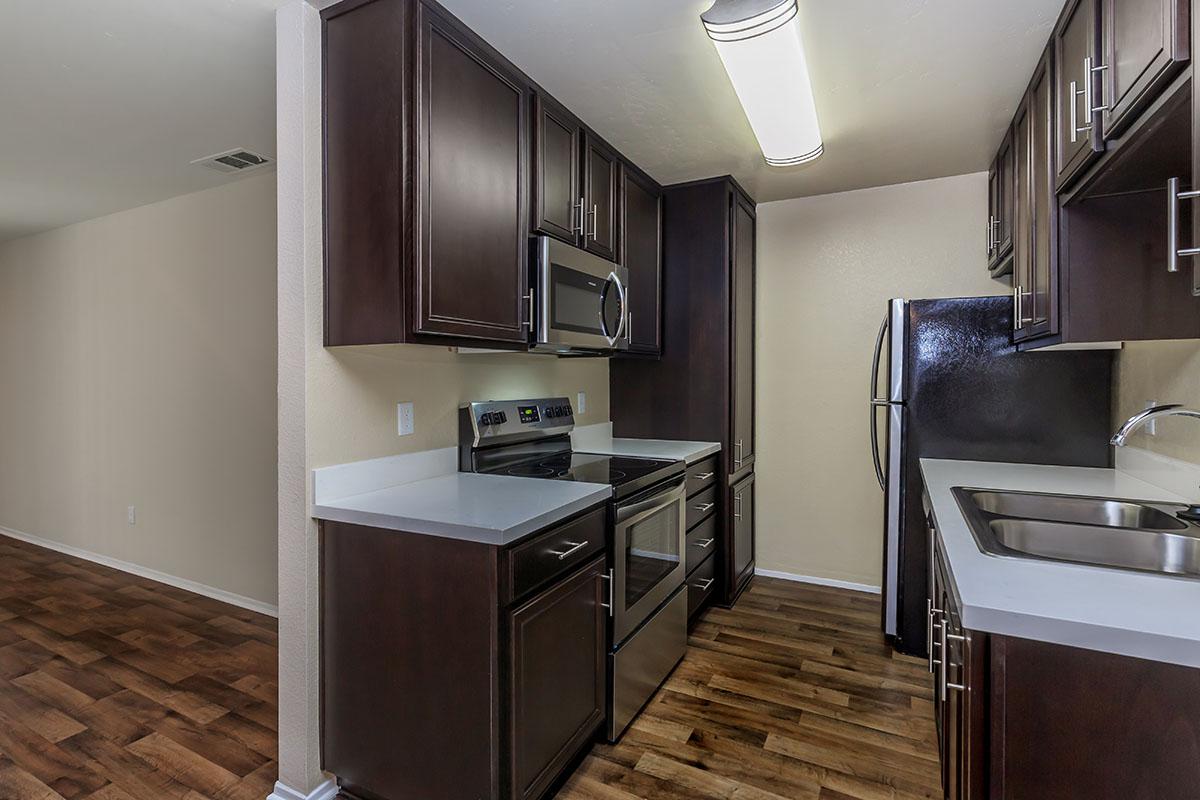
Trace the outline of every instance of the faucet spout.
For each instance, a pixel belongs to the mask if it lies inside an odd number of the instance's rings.
[[[1183,407],[1178,404],[1167,404],[1149,408],[1129,418],[1116,432],[1110,440],[1110,445],[1118,447],[1125,447],[1127,438],[1144,425],[1159,418],[1171,416],[1182,416],[1200,419],[1200,411]]]

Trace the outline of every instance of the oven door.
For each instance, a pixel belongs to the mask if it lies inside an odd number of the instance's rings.
[[[613,582],[613,648],[617,647],[645,621],[684,581],[684,554],[686,527],[686,477],[682,476],[664,487],[657,487],[617,505],[615,510]]]
[[[554,352],[623,350],[629,347],[628,322],[628,274],[626,269],[584,251],[545,236],[536,238],[538,289],[538,310],[534,350]]]

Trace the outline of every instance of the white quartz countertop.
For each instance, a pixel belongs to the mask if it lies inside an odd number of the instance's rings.
[[[507,545],[608,499],[612,492],[609,485],[456,472],[340,498],[320,500],[313,505],[312,513],[315,518],[381,528],[428,534],[501,546]]]
[[[980,551],[951,490],[957,486],[1099,496],[1151,501],[1186,502],[1180,497],[1117,470],[923,459],[921,467],[956,594],[962,603],[962,624],[969,629],[1109,652],[1200,668],[1200,580],[1048,561],[987,555]]]
[[[629,438],[613,437],[611,423],[576,428],[572,438],[573,446],[576,451],[615,455],[676,460],[682,460],[690,465],[721,451],[721,444],[714,442]]]

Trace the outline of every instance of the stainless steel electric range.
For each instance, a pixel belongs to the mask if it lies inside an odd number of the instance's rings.
[[[573,408],[565,397],[529,400],[474,402],[460,409],[460,471],[496,474],[547,480],[571,480],[611,485],[613,494],[609,504],[608,590],[609,602],[608,739],[615,742],[683,656],[686,648],[687,602],[683,556],[686,530],[685,462],[573,451],[569,434],[574,428]]]

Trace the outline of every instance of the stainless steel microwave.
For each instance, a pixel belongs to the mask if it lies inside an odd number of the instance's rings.
[[[550,237],[538,236],[533,241],[535,281],[534,301],[536,306],[532,351],[554,353],[597,353],[627,349],[630,345],[628,271],[623,267]]]

